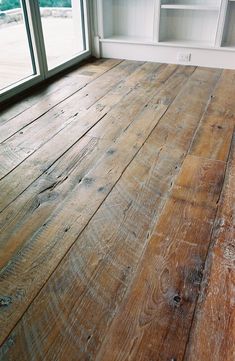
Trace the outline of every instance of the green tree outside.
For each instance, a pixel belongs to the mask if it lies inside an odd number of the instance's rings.
[[[71,0],[41,0],[39,1],[40,7],[71,7]],[[0,0],[0,11],[4,11],[13,9],[21,7],[20,0]]]

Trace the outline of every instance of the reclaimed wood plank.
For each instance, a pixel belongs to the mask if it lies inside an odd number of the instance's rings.
[[[4,239],[12,245],[24,242],[23,249],[20,248],[2,270],[0,276],[1,289],[4,290],[4,284],[9,286],[8,276],[13,276],[14,270],[23,267],[25,271],[20,272],[24,279],[23,283],[19,277],[20,286],[27,290],[26,284],[23,284],[30,276],[25,277],[31,267],[41,269],[44,275],[34,279],[33,289],[29,288],[30,293],[22,297],[18,308],[10,308],[5,310],[8,314],[4,312],[0,316],[2,325],[4,325],[2,338],[8,328],[12,327],[27,307],[27,303],[33,298],[66,252],[106,197],[123,172],[145,142],[150,133],[171,103],[164,101],[165,97],[164,91],[161,95],[156,96],[156,103],[159,109],[154,112],[151,117],[139,116],[121,135],[103,154],[98,161],[81,180],[78,167],[74,169],[74,177],[76,181],[72,182],[73,188],[69,190],[66,185],[70,183],[70,178],[63,177],[40,191],[36,196],[37,202],[35,212],[30,211],[20,228],[12,229],[11,237]],[[187,79],[194,69],[185,67],[181,72],[181,76],[177,75],[175,85],[171,90],[173,100]],[[0,243],[4,250],[4,265],[8,254],[5,241]],[[22,212],[22,208],[17,208],[16,220]],[[41,221],[41,226],[37,223],[35,228],[35,217]],[[139,105],[140,100],[137,96],[135,106]],[[62,200],[65,192],[66,196],[63,202]],[[10,219],[5,218],[10,225]],[[0,223],[5,227],[5,221]],[[61,190],[65,185],[66,191]],[[127,111],[126,113],[127,120],[129,117]],[[29,263],[26,267],[26,259]]]
[[[235,309],[234,305],[235,277],[235,207],[235,136],[227,171],[223,193],[221,198],[212,236],[212,243],[206,266],[202,287],[193,323],[185,360],[190,361],[206,361],[211,359],[211,355],[213,355],[213,361],[233,361],[235,357]]]
[[[100,273],[94,278],[99,284],[98,279],[103,285],[104,279],[104,275],[107,274],[107,269],[105,266],[109,257],[109,252],[111,245],[114,249],[112,253],[112,258],[116,253],[114,248],[118,245],[117,241],[114,234],[112,238],[112,242],[106,245],[106,238],[101,231],[103,227],[105,232],[107,232],[107,228],[111,224],[113,229],[117,229],[116,233],[120,235],[120,229],[128,231],[130,229],[129,237],[137,237],[132,233],[133,227],[136,227],[135,215],[139,214],[143,219],[143,224],[140,219],[138,223],[144,229],[139,233],[138,244],[134,242],[134,247],[132,247],[129,241],[129,238],[126,239],[127,245],[125,245],[125,241],[122,242],[123,252],[119,249],[120,255],[119,262],[124,256],[123,263],[116,269],[115,267],[115,276],[109,280],[110,290],[110,295],[106,289],[107,294],[111,299],[106,301],[110,309],[103,307],[102,309],[102,304],[95,305],[89,298],[83,298],[79,302],[85,301],[86,302],[81,304],[81,310],[84,310],[84,305],[91,306],[96,306],[93,316],[95,319],[95,315],[99,316],[99,311],[107,314],[107,320],[104,316],[105,327],[107,328],[115,310],[116,301],[115,301],[117,294],[112,292],[116,290],[121,291],[118,294],[121,300],[126,289],[128,282],[125,283],[125,278],[124,274],[128,274],[128,266],[130,270],[135,268],[146,241],[147,237],[149,223],[151,217],[148,217],[149,213],[144,217],[145,212],[137,207],[135,201],[131,204],[130,194],[125,201],[122,201],[122,194],[124,193],[125,187],[120,184],[121,189],[117,184],[117,190],[113,193],[112,191],[111,195],[114,194],[114,198],[111,197],[110,203],[108,203],[106,211],[102,210],[109,220],[106,226],[101,222],[99,226],[100,218],[104,218],[100,214],[95,218],[88,234],[88,240],[84,235],[84,242],[82,237],[80,242],[76,242],[79,251],[72,250],[72,254],[81,254],[81,257],[84,257],[79,273],[81,272],[82,280],[84,280],[85,284],[78,284],[77,287],[81,287],[85,286],[91,282],[93,283],[92,278],[89,282],[90,277],[90,273],[95,275],[93,269],[93,267],[100,269]],[[157,208],[156,212],[160,210],[163,205],[165,196],[166,198],[164,181],[168,179],[167,184],[171,183],[173,176],[177,171],[178,167],[178,162],[182,161],[182,158],[189,147],[194,132],[202,115],[208,99],[214,86],[216,81],[216,76],[213,80],[209,80],[212,77],[205,72],[204,76],[206,92],[201,92],[195,72],[195,78],[190,81],[190,88],[194,95],[192,102],[195,101],[196,104],[200,104],[200,108],[198,106],[196,114],[191,102],[186,102],[182,103],[181,99],[189,94],[188,82],[175,102],[172,114],[174,114],[180,105],[182,112],[181,118],[172,116],[172,118],[166,117],[164,116],[161,121],[161,127],[157,127],[150,137],[151,141],[148,145],[144,146],[143,148],[151,149],[151,157],[155,156],[154,149],[159,150],[159,160],[157,155],[155,172],[154,172],[156,179],[151,179],[155,186],[150,183],[150,190],[154,192],[153,199],[155,199],[155,204],[151,204],[151,207],[147,202],[146,206],[149,210],[149,212],[154,212],[153,206]],[[82,346],[78,350],[78,344],[84,340],[81,333],[84,327],[87,327],[86,323],[81,325],[82,329],[78,330],[80,337],[76,337],[77,341],[74,345],[74,347],[69,347],[69,343],[66,343],[66,339],[63,340],[65,348],[61,348],[55,345],[56,350],[53,351],[53,347],[48,351],[50,355],[59,353],[65,355],[70,350],[70,357],[77,357],[76,350],[83,353],[83,358],[88,357],[89,353],[96,352],[100,342],[103,332],[101,319],[99,326],[94,332],[94,340],[97,336],[98,340],[94,341],[92,339],[88,347],[88,342],[91,338],[88,333],[89,327],[83,335],[87,335],[88,339],[85,345],[85,349],[82,351]],[[148,163],[147,160],[148,156],[143,156],[142,152],[141,152],[135,167],[134,166],[135,171],[130,171],[126,181],[125,182],[130,182],[131,193],[134,192],[135,197],[139,198],[141,193],[140,188],[143,192],[143,197],[146,197],[142,182],[144,182],[143,178],[148,172],[144,168],[148,165],[151,172],[151,167],[152,157]],[[95,246],[93,251],[93,246],[89,246],[86,251],[85,246],[91,237],[92,229],[96,229],[99,227],[97,232],[100,234],[99,242],[102,243]],[[112,224],[112,212],[114,199],[117,204],[121,203],[122,207],[115,218]],[[176,139],[174,144],[172,144],[172,138],[167,136],[166,127],[166,123],[168,120],[169,132],[171,133],[174,126],[178,131],[175,136]],[[146,121],[150,116],[151,112],[155,114],[155,107],[148,109],[147,106],[146,111],[147,113],[142,113],[142,120],[146,125]],[[40,347],[42,346],[41,350],[45,348],[49,347],[49,343],[44,344],[44,340],[40,337],[40,327],[39,325],[37,337],[39,343],[43,343]],[[12,348],[8,355],[8,358],[13,357],[14,352],[19,351],[18,341],[16,341],[17,346]],[[161,180],[159,177],[160,169],[166,169],[166,172]],[[88,264],[89,262],[91,269],[83,269],[82,265]],[[54,326],[54,317],[52,314],[53,320],[46,326],[50,328],[50,324]],[[29,356],[27,346],[22,354]],[[141,198],[137,204],[144,204],[144,199],[148,198]],[[97,247],[101,249],[101,253],[96,256]],[[40,356],[37,352],[38,348],[37,345],[34,351],[40,359]],[[111,267],[108,271],[108,275],[113,275]],[[120,220],[125,219],[118,224],[119,215],[122,215]],[[165,135],[163,138],[162,135],[161,128],[163,129]],[[128,221],[133,217],[133,225]],[[167,154],[171,153],[171,157],[168,159]],[[64,284],[64,290],[69,286]],[[27,317],[23,324],[27,324]],[[22,331],[22,322],[19,328]],[[193,114],[189,113],[193,108]],[[149,191],[147,187],[146,191],[148,195]],[[56,325],[55,334],[58,331]],[[43,354],[44,359],[46,358],[44,351]],[[137,181],[139,177],[139,188]],[[78,294],[84,295],[81,293],[77,290]],[[129,181],[128,181],[128,177],[132,177]],[[143,237],[143,232],[145,232],[145,237]],[[108,267],[113,266],[108,263]],[[69,292],[64,294],[65,296],[69,294]],[[32,340],[32,344],[37,341]],[[130,128],[129,130],[132,135],[132,131]],[[159,203],[159,209],[158,207],[156,203]],[[95,322],[92,327],[95,328]],[[209,81],[205,81],[207,77]],[[159,192],[155,192],[157,188]],[[111,217],[107,217],[109,213]],[[11,282],[9,278],[7,282]],[[48,295],[52,295],[51,291]],[[89,312],[88,308],[85,312]],[[60,331],[59,330],[58,336],[59,338]],[[93,350],[89,349],[93,346]],[[133,188],[131,185],[134,182]],[[69,278],[68,278],[68,282],[70,285]],[[63,354],[63,349],[66,353]],[[138,257],[136,257],[136,250]],[[67,329],[66,333],[70,331]],[[89,293],[85,296],[88,297]],[[79,317],[83,317],[80,314]],[[23,352],[21,348],[20,352]],[[125,259],[124,254],[127,258]],[[119,261],[117,260],[115,264]]]
[[[52,138],[52,140],[41,147],[38,151],[28,158],[16,168],[6,177],[0,180],[0,190],[2,194],[0,208],[0,212],[5,208],[36,179],[87,132],[92,136],[91,130],[101,119],[101,135],[108,134],[111,141],[111,133],[116,137],[132,122],[136,114],[148,103],[152,93],[148,92],[145,95],[144,87],[147,83],[150,91],[155,95],[163,89],[165,83],[176,70],[177,66],[167,66],[159,67],[158,65],[149,63],[142,66],[132,73],[119,87],[115,88],[102,99],[98,102],[77,122],[72,122],[66,129],[66,138],[64,132],[60,132]],[[170,89],[178,80],[178,75],[183,72],[180,69],[168,86]],[[152,85],[149,84],[150,79],[155,75],[155,79],[152,80]],[[96,137],[98,136],[96,131]]]
[[[227,70],[222,73],[221,78],[216,89],[204,118],[202,120],[197,132],[195,140],[192,145],[190,153],[197,156],[226,161],[228,157],[235,124],[235,104],[233,95],[235,92],[235,72],[232,70]]]
[[[24,160],[32,154],[44,144],[52,138],[69,124],[73,122],[79,122],[80,116],[97,101],[110,91],[115,86],[119,84],[123,78],[127,76],[143,63],[124,61],[108,72],[105,73],[102,77],[95,80],[80,91],[74,94],[70,98],[66,99],[43,115],[38,118],[33,122],[31,122],[31,110],[29,113],[30,121],[28,126],[14,134],[13,136],[0,144],[0,180]],[[43,109],[41,109],[41,113],[43,113]],[[23,114],[23,120],[25,117]]]
[[[204,262],[210,240],[210,236],[217,207],[217,202],[222,188],[225,166],[224,162],[204,159],[192,156],[187,156],[168,200],[154,232],[150,240],[132,286],[118,314],[112,324],[101,347],[97,360],[136,360],[182,360],[201,280]]]
[[[102,75],[120,63],[121,63],[121,60],[113,59],[91,59],[80,65],[79,68],[74,70],[67,74],[65,74],[57,80],[44,86],[42,85],[37,91],[32,94],[28,94],[22,99],[14,105],[5,106],[1,111],[0,118],[0,124],[2,128],[0,136],[0,142],[4,141],[7,138],[26,125],[35,118],[42,115],[42,111],[45,112],[84,86],[96,78]]]
[[[74,147],[65,154],[61,160],[51,167],[53,169],[48,170],[44,176],[37,181],[27,193],[23,195],[17,204],[15,203],[1,215],[1,220],[0,222],[4,236],[2,237],[1,246],[4,247],[0,249],[5,256],[2,260],[1,266],[3,266],[2,262],[6,262],[7,257],[12,251],[9,241],[12,239],[14,245],[14,249],[17,248],[18,242],[10,237],[13,225],[12,222],[12,218],[15,223],[18,218],[17,214],[19,209],[24,209],[24,213],[27,217],[27,212],[31,212],[37,202],[38,195],[42,192],[43,189],[53,187],[53,184],[58,183],[58,176],[64,173],[64,170],[70,162],[70,158],[73,158],[73,153],[78,153],[82,151],[79,144]],[[121,118],[122,124],[121,129],[128,124],[133,121],[133,117],[138,114],[139,108],[143,99],[141,101],[137,96],[136,92],[134,96],[136,104],[131,104],[134,106],[129,108],[124,107],[125,111]],[[13,184],[13,189],[9,192],[9,178],[5,185],[5,189],[1,188],[4,194],[8,193],[8,197],[15,187],[23,181],[18,172],[19,176],[18,180],[15,174],[10,180],[11,187]],[[158,110],[155,114],[155,119],[159,119],[169,105],[169,104],[165,105],[160,105]],[[115,130],[115,140],[123,132],[119,132],[120,124],[116,123],[116,129],[114,124],[111,130],[113,132],[108,135],[113,135]],[[24,176],[32,174],[27,171],[27,167],[32,172],[32,168],[33,164],[27,164],[24,172],[22,172],[24,179],[30,178]],[[62,146],[64,145],[65,139],[68,140],[68,137],[60,138],[57,142],[58,146],[62,140]],[[103,128],[105,133],[108,129],[105,125],[110,123],[110,119],[107,118]],[[117,121],[120,111],[124,104],[122,104],[115,113]],[[157,99],[164,99],[165,95],[165,89],[159,95]],[[178,73],[176,76],[179,87],[182,85],[182,78],[178,78]],[[173,93],[172,102],[177,93],[177,89],[171,92]],[[39,155],[40,162],[39,163],[40,167],[43,159],[42,154]],[[170,81],[166,88],[171,88],[173,83]],[[105,149],[107,149],[107,143],[102,142],[106,147],[101,150],[105,153]],[[60,190],[60,198],[66,194],[66,190],[62,193]],[[48,147],[44,152],[44,157],[48,155]],[[69,134],[73,135],[77,133],[75,129]],[[56,144],[49,144],[53,146],[53,149],[57,149]],[[125,101],[127,106],[129,103],[128,97]],[[79,173],[80,169],[79,167],[76,171],[81,179]],[[21,222],[22,225],[22,212],[20,212]],[[109,147],[111,144],[111,137],[109,141]],[[146,131],[148,130],[147,123],[146,124]],[[147,114],[146,107],[144,113]],[[3,201],[8,198],[3,197]],[[88,140],[90,136],[88,132]],[[25,208],[25,204],[27,205],[27,209]],[[26,229],[30,230],[30,226]],[[5,247],[7,243],[9,247]],[[142,92],[140,96],[142,99]],[[143,102],[142,107],[145,106]],[[87,173],[89,169],[87,166]],[[21,179],[20,183],[19,183],[19,179]],[[19,222],[17,228],[19,227]]]

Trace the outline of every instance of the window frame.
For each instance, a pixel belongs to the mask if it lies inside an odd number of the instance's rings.
[[[82,16],[83,37],[85,48],[85,50],[69,60],[62,63],[51,69],[48,69],[42,26],[40,12],[39,1],[21,0],[22,9],[25,22],[26,30],[29,41],[29,47],[33,69],[35,69],[36,73],[17,82],[5,88],[0,90],[0,104],[19,94],[33,86],[39,84],[64,70],[77,64],[83,60],[91,56],[91,42],[90,19],[90,0],[78,0],[81,2]]]

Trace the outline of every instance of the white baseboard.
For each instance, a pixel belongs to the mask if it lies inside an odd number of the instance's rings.
[[[148,61],[164,63],[199,66],[216,68],[235,69],[235,51],[228,48],[217,48],[207,49],[173,46],[150,45],[140,44],[135,44],[120,42],[105,41],[100,43],[101,56],[105,58],[115,58],[132,60],[143,61]],[[179,55],[191,53],[190,62],[179,62]]]

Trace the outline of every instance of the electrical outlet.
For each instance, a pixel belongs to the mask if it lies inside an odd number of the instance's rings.
[[[191,60],[191,53],[178,53],[178,61],[180,62],[187,63],[185,62],[190,62]]]

